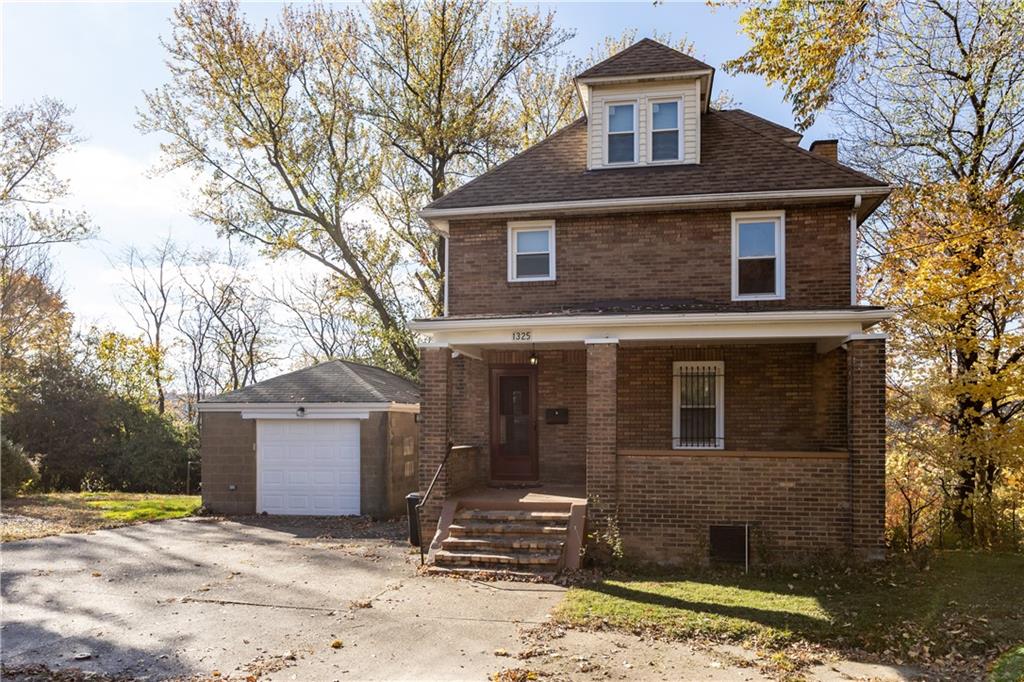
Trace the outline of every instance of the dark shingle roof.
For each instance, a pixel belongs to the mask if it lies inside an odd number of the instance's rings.
[[[711,111],[701,117],[701,159],[699,164],[681,164],[586,170],[587,125],[585,117],[577,120],[531,148],[428,205],[427,209],[447,209],[550,202],[767,191],[782,191],[875,186],[884,187],[886,183],[816,155],[783,140],[784,135],[735,111]]]
[[[749,127],[766,136],[784,140],[798,140],[804,136],[797,131],[751,113],[740,109],[728,109],[726,110],[718,110],[719,114],[732,118],[738,123]]]
[[[343,360],[333,360],[275,377],[238,390],[203,400],[207,403],[371,403],[393,402],[404,404],[414,404],[419,402],[418,388],[415,383],[379,368]]]
[[[528,317],[543,317],[606,316],[648,314],[743,314],[757,312],[783,311],[771,302],[712,302],[696,299],[655,299],[651,300],[608,300],[548,307],[521,313],[490,313],[455,315],[433,318],[422,318],[418,321],[485,320],[514,319]],[[840,307],[823,305],[815,307],[804,307],[798,311],[788,310],[784,312],[844,311],[872,311],[883,310],[882,306],[854,305]]]
[[[708,64],[649,38],[645,38],[579,74],[578,78],[611,77],[649,75],[697,70],[712,69]]]

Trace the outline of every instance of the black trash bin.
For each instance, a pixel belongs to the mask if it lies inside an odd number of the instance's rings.
[[[406,495],[408,522],[409,542],[414,546],[420,546],[421,542],[419,517],[417,508],[423,498],[421,492],[413,492]]]

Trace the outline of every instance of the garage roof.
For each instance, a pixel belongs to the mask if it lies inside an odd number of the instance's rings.
[[[419,402],[418,386],[413,382],[380,368],[344,360],[332,360],[317,365],[274,377],[238,390],[203,400],[204,404],[303,403],[386,403],[415,404]]]

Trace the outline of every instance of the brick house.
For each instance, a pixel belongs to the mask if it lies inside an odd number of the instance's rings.
[[[575,80],[584,116],[528,150],[425,207],[420,214],[444,237],[447,265],[444,316],[414,323],[422,338],[420,489],[440,473],[424,509],[429,529],[437,528],[430,554],[440,568],[507,568],[576,566],[584,532],[615,526],[627,556],[664,563],[721,560],[797,561],[813,555],[876,556],[883,548],[885,433],[884,383],[885,339],[869,330],[890,313],[857,303],[856,227],[887,198],[889,186],[839,163],[834,140],[800,147],[800,133],[739,110],[716,110],[711,105],[714,69],[656,41],[644,40],[580,74]]]

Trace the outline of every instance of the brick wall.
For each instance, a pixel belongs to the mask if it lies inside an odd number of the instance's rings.
[[[885,471],[885,435],[886,431],[885,394],[885,373],[886,349],[884,339],[851,340],[848,345],[849,365],[851,482],[852,486],[852,543],[856,552],[866,558],[875,558],[884,554]]]
[[[254,514],[256,507],[256,420],[243,420],[239,412],[207,412],[202,414],[200,424],[203,507],[222,514]],[[235,490],[228,489],[234,484]]]
[[[562,217],[556,219],[556,282],[511,283],[507,282],[507,223],[503,220],[471,220],[450,222],[449,269],[449,312],[453,315],[492,313],[523,313],[612,299],[694,298],[716,303],[731,304],[731,210],[706,210]],[[755,304],[764,309],[843,307],[850,305],[849,208],[845,206],[790,207],[786,208],[786,299]]]
[[[789,563],[809,556],[844,552],[848,536],[848,472],[846,459],[810,459],[692,456],[683,454],[675,456],[618,457],[618,517],[626,554],[635,559],[665,563],[708,562],[709,525],[752,523],[751,546],[753,562]]]
[[[826,357],[818,355],[814,344],[751,344],[722,346],[620,347],[618,366],[618,445],[620,449],[668,449],[672,447],[672,366],[674,361],[721,360],[724,364],[724,416],[725,448],[729,450],[813,450],[845,447],[845,366],[838,350]]]

